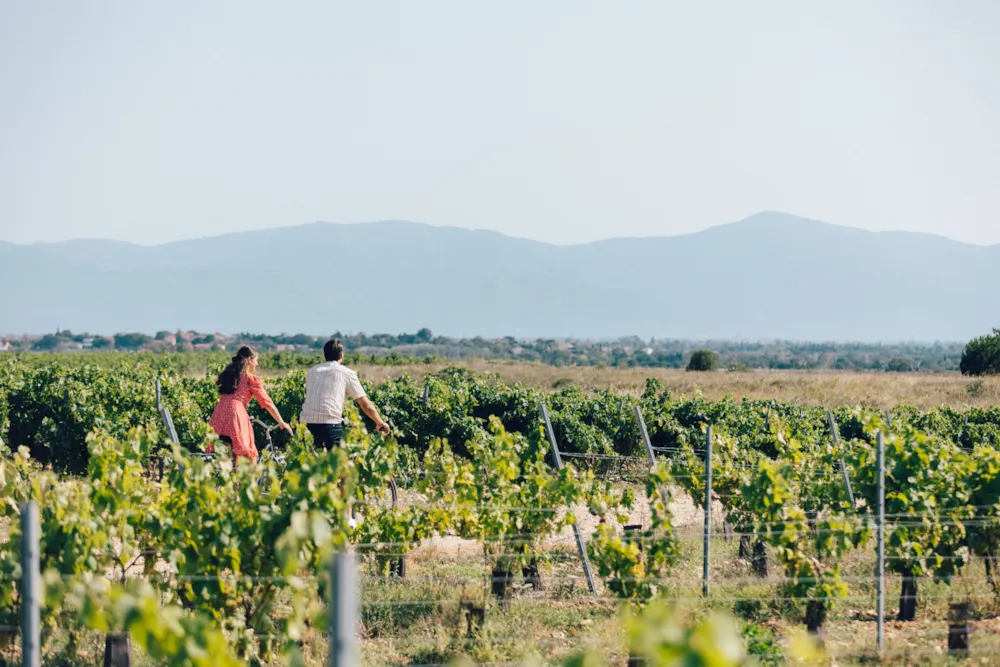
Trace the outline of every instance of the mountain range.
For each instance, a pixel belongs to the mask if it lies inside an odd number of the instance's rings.
[[[632,335],[662,338],[828,341],[964,341],[1000,325],[1000,246],[975,246],[936,236],[904,232],[868,232],[770,211],[696,233],[670,237],[618,238],[577,245],[553,245],[490,232],[395,221],[354,224],[317,223],[146,246],[106,240],[83,240],[25,245],[0,243],[0,333],[43,333],[59,328],[102,333],[188,329],[207,331],[326,334],[333,331],[402,332],[427,327],[442,335],[599,338]]]

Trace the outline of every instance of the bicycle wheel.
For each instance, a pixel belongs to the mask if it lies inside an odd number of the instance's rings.
[[[358,499],[351,503],[350,512],[350,517],[356,520],[363,520],[364,516],[370,513],[378,513],[394,509],[397,505],[399,500],[399,492],[397,484],[393,478],[389,478],[386,484],[376,493],[370,494],[363,499]]]
[[[391,508],[396,508],[399,500],[399,491],[395,479],[390,477],[387,485],[389,493],[390,498]]]

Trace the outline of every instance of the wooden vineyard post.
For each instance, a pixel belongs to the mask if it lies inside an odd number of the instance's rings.
[[[107,633],[105,639],[105,648],[104,667],[131,667],[130,636],[127,632],[123,633]]]
[[[972,612],[972,604],[968,602],[950,604],[948,648],[950,654],[956,656],[967,655],[969,650],[969,619]]]
[[[597,591],[593,575],[580,529],[578,524],[574,521],[572,527],[589,589],[592,594],[596,595]],[[548,412],[544,402],[539,405],[540,411],[551,446],[556,469],[561,471],[562,467],[562,462],[561,457]]]

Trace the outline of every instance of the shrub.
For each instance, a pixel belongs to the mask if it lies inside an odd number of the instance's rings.
[[[891,372],[906,373],[915,371],[913,363],[909,360],[904,358],[893,358],[888,363],[886,367],[886,372]]]
[[[137,333],[130,333],[126,334],[116,334],[114,337],[115,346],[122,349],[139,349],[149,343],[151,339],[148,335]]]
[[[979,376],[1000,374],[1000,329],[994,329],[992,334],[985,335],[974,339],[968,343],[961,357],[960,370],[963,375]]]
[[[718,363],[718,356],[711,350],[700,349],[693,352],[692,356],[689,362],[686,371],[692,371],[703,372],[716,370]]]

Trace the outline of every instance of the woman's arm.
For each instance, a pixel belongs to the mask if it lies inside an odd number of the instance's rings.
[[[282,429],[292,433],[291,426],[283,420],[273,401],[269,396],[264,388],[263,382],[258,376],[249,376],[251,383],[252,396],[257,399],[258,403],[266,410]]]
[[[264,406],[267,411],[278,424],[278,426],[292,434],[291,426],[283,420],[276,407],[273,403],[269,406],[265,405]]]

